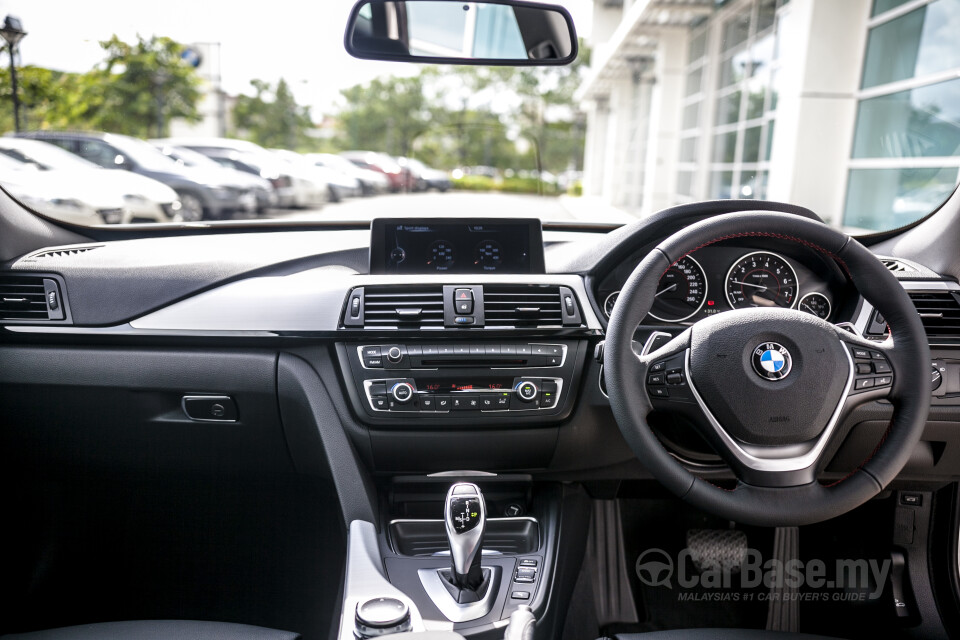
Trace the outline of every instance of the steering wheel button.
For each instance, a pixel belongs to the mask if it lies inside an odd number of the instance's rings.
[[[652,396],[660,398],[665,398],[669,397],[669,393],[667,389],[663,387],[653,387],[648,389],[649,392]]]
[[[868,374],[873,372],[871,363],[858,363],[856,366],[856,370],[857,374]]]
[[[874,359],[880,360],[884,360],[885,356],[881,353],[877,351],[870,351],[870,356]]]
[[[661,362],[657,362],[650,366],[649,371],[652,373],[660,372],[664,370],[666,366],[666,362],[662,361]]]
[[[874,378],[862,378],[856,380],[855,385],[855,390],[860,390],[874,387]]]
[[[887,376],[880,377],[874,378],[874,387],[889,386],[892,384],[892,377]]]
[[[681,373],[677,372],[673,372],[666,375],[666,383],[673,385],[678,385],[683,384],[683,377]]]
[[[647,383],[649,385],[665,385],[665,375],[661,373],[657,374],[652,374],[648,376]]]
[[[870,359],[870,353],[867,349],[855,347],[852,350],[854,357],[858,359]]]
[[[873,363],[874,371],[877,373],[888,373],[892,371],[890,365],[885,361],[877,361]]]

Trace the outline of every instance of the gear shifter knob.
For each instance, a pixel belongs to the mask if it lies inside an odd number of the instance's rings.
[[[446,532],[450,548],[454,580],[461,589],[476,589],[483,581],[480,565],[482,542],[485,529],[485,504],[479,488],[473,483],[457,483],[450,488],[446,497],[444,515]]]

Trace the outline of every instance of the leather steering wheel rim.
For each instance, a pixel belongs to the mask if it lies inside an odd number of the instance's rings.
[[[664,240],[641,261],[623,287],[607,328],[604,353],[604,376],[612,410],[623,435],[636,456],[657,479],[680,498],[704,510],[739,522],[764,526],[794,526],[822,521],[846,513],[880,493],[905,465],[922,434],[929,409],[929,344],[915,307],[903,287],[868,249],[851,237],[821,223],[792,215],[761,210],[716,216],[690,226]],[[891,328],[891,338],[881,345],[853,335],[838,338],[848,345],[882,350],[893,369],[893,381],[888,397],[894,408],[892,421],[873,454],[848,476],[829,486],[815,480],[792,486],[756,486],[740,479],[733,490],[724,489],[694,475],[663,447],[646,420],[653,407],[644,384],[650,360],[633,352],[634,332],[651,308],[660,278],[679,259],[710,244],[735,238],[772,239],[798,243],[838,263],[865,300],[879,310]],[[691,332],[690,328],[661,350],[678,349],[676,343]],[[731,310],[717,316],[740,313],[747,310]],[[737,321],[737,316],[727,316],[727,321]]]

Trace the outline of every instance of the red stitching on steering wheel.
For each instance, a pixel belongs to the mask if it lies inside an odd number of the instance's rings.
[[[852,276],[844,260],[832,252],[814,243],[804,239],[786,235],[769,232],[741,232],[722,236],[699,245],[686,253],[667,267],[664,274],[678,263],[682,258],[710,245],[727,240],[746,237],[770,237],[793,242],[816,250],[832,259],[840,265],[852,281]],[[858,472],[875,456],[886,439],[892,426],[891,422],[873,451],[867,458],[845,476],[829,484],[821,485],[828,488],[838,485]],[[706,479],[708,484],[718,489],[729,492],[737,489],[727,489]]]

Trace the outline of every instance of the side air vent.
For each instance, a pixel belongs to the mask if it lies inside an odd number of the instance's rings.
[[[898,260],[893,259],[881,258],[880,261],[889,271],[896,273],[916,272],[917,271],[905,263]]]
[[[363,309],[362,314],[364,326],[378,327],[421,328],[434,327],[443,328],[444,322],[443,289],[439,286],[433,287],[391,287],[387,288],[365,287],[363,293]]]
[[[53,258],[69,258],[101,247],[104,245],[91,245],[87,246],[79,246],[60,249],[50,249],[40,251],[23,259],[24,262],[38,261]]]
[[[918,312],[931,344],[954,343],[960,342],[960,294],[954,292],[940,291],[914,291],[908,292]]]
[[[59,286],[55,279],[38,276],[21,276],[0,276],[0,321],[42,322],[65,319],[65,314]]]
[[[485,285],[483,297],[485,321],[486,327],[517,327],[560,326],[564,325],[560,287],[556,286],[522,285]]]

